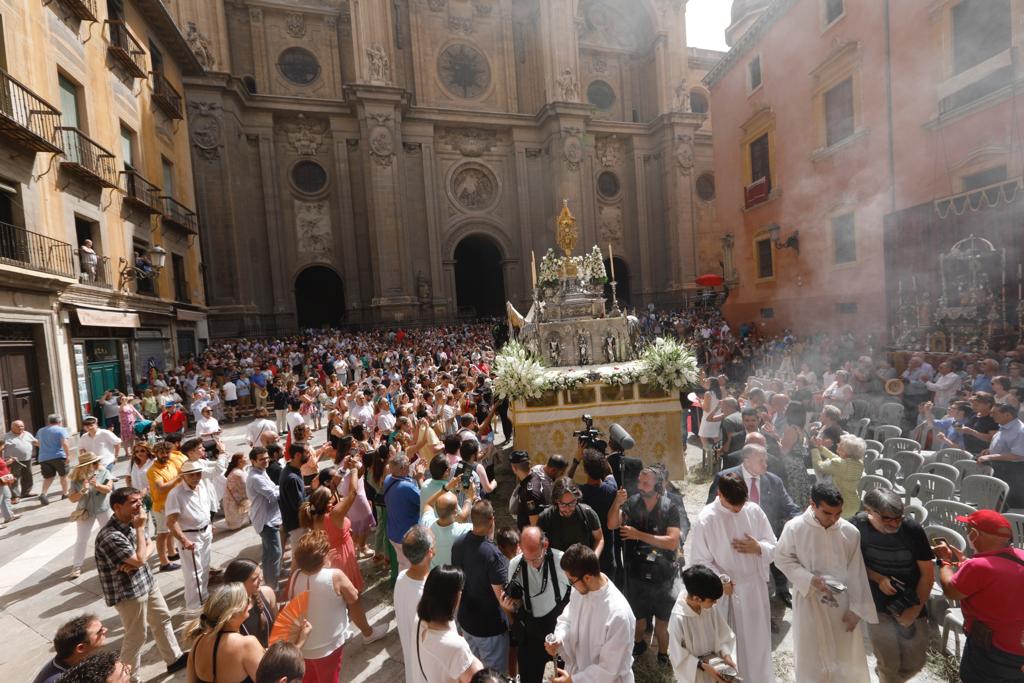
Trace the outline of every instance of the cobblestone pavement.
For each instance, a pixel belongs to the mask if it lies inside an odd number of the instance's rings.
[[[89,612],[96,613],[110,630],[108,640],[111,647],[118,647],[123,633],[115,611],[104,604],[93,560],[91,543],[81,577],[72,581],[65,578],[70,568],[70,555],[76,532],[68,517],[73,505],[51,497],[51,505],[42,508],[34,497],[15,506],[22,517],[0,532],[0,630],[7,644],[0,653],[0,667],[16,682],[31,681],[51,653],[50,641],[58,626],[76,613]],[[404,681],[401,650],[394,623],[391,592],[386,583],[387,578],[365,561],[362,566],[368,584],[362,598],[372,624],[386,624],[390,631],[387,637],[366,647],[358,635],[346,644],[341,681],[387,683]],[[259,539],[250,527],[228,532],[221,521],[216,524],[213,549],[214,567],[241,556],[259,560]],[[155,575],[172,611],[178,634],[189,617],[184,614],[181,571]],[[779,681],[793,681],[789,614],[785,615],[775,643],[774,659]],[[144,650],[142,680],[155,682],[186,681],[185,673],[169,676],[151,644]],[[695,473],[683,486],[689,515],[695,518],[706,496],[706,484]],[[643,683],[672,680],[655,662],[652,654],[645,655],[637,665],[637,680]],[[229,451],[246,450],[243,424],[226,426],[225,439]],[[506,501],[514,483],[506,463],[498,468],[500,485],[497,501]],[[926,672],[914,679],[923,683],[938,683],[946,679]],[[499,525],[511,523],[505,504],[498,503]],[[691,468],[700,462],[699,450],[690,447],[687,458]],[[126,463],[119,461],[115,473],[125,473]],[[323,432],[315,434],[314,443],[323,440]]]

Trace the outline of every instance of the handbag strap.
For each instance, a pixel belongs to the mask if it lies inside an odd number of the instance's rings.
[[[427,680],[422,664],[421,656],[420,651],[420,643],[422,627],[422,620],[418,618],[417,621],[416,648],[417,646],[417,658],[419,667],[424,680]]]

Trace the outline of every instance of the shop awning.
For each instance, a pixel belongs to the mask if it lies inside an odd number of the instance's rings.
[[[191,321],[196,322],[206,320],[206,313],[200,311],[196,311],[178,308],[176,312],[177,320],[182,321]]]
[[[76,311],[80,324],[84,326],[130,328],[136,328],[140,327],[139,313],[113,310],[102,310],[77,308]]]

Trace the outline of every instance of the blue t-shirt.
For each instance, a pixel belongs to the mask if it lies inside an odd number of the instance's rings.
[[[66,428],[60,425],[50,425],[41,429],[36,433],[36,437],[39,443],[39,454],[38,459],[40,462],[60,459],[67,459],[67,453],[63,450],[62,441],[68,438],[69,434]]]
[[[411,477],[396,478],[390,475],[384,480],[385,502],[387,514],[387,537],[394,542],[400,544],[406,532],[413,526],[419,523],[420,515],[420,494],[419,487]]]

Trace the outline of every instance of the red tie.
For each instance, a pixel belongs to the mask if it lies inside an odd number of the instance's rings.
[[[758,482],[759,477],[751,477],[751,483],[749,499],[756,504],[760,504],[760,496]]]

